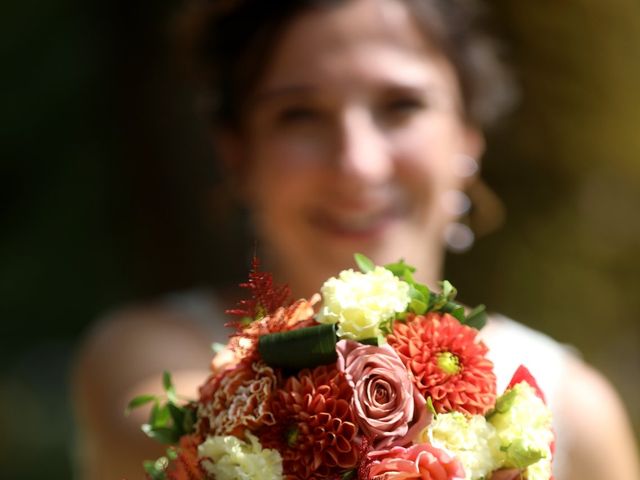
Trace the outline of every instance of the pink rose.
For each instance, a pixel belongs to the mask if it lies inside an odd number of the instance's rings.
[[[426,407],[426,401],[415,388],[406,368],[393,348],[387,345],[381,347],[365,345],[349,340],[340,340],[335,348],[338,354],[337,366],[345,375],[353,390],[352,407],[358,424],[367,437],[371,439],[374,449],[387,448],[393,445],[404,445],[411,442],[427,425],[431,418]]]
[[[428,444],[417,444],[408,448],[394,447],[390,450],[371,452],[368,457],[372,461],[369,472],[369,480],[406,480],[414,479],[427,480],[462,480],[465,476],[464,470],[459,460],[450,456],[445,452]]]

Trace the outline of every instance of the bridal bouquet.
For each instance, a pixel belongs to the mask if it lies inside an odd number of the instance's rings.
[[[167,397],[141,396],[131,401],[129,409],[153,401],[150,419],[142,428],[149,436],[173,445],[161,459],[144,463],[148,478],[236,480],[319,479],[550,480],[554,436],[549,412],[542,393],[525,367],[519,367],[506,391],[498,395],[492,362],[485,357],[488,350],[477,334],[486,319],[483,306],[469,311],[454,301],[456,289],[446,280],[437,294],[413,279],[414,268],[402,262],[377,267],[363,255],[355,255],[360,271],[346,270],[325,282],[319,295],[291,303],[288,288],[274,285],[271,274],[259,271],[257,260],[245,285],[253,295],[228,312],[236,317],[228,347],[214,359],[211,375],[201,387],[198,401],[180,401],[167,373],[163,379]]]

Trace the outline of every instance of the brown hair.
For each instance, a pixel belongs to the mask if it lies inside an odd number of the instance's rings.
[[[190,5],[182,19],[181,30],[188,58],[203,89],[206,109],[215,127],[233,127],[239,124],[244,101],[263,72],[280,37],[290,22],[298,15],[313,9],[327,8],[345,3],[351,0],[201,0]],[[483,24],[484,13],[478,2],[471,0],[397,0],[403,2],[412,12],[415,22],[432,44],[446,55],[456,70],[462,93],[467,121],[484,128],[492,126],[513,104],[514,91],[510,77],[499,58],[495,41],[487,34]]]

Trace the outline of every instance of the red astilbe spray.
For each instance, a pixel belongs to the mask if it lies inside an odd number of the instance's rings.
[[[291,297],[291,289],[286,285],[275,285],[272,273],[259,271],[260,264],[258,258],[254,257],[248,281],[239,285],[251,291],[251,298],[240,301],[235,309],[226,310],[226,313],[240,318],[225,325],[236,330],[231,336],[228,347],[235,359],[230,364],[236,363],[242,359],[249,360],[257,355],[257,345],[259,337],[266,334],[286,331],[313,325],[314,305],[320,301],[319,295],[315,295],[309,300],[301,299],[292,304]]]
[[[226,313],[233,316],[239,317],[240,319],[229,323],[228,326],[234,327],[241,330],[247,323],[246,318],[250,321],[257,320],[274,313],[278,308],[286,306],[291,303],[291,291],[288,285],[278,285],[274,283],[273,276],[270,272],[264,272],[260,271],[260,262],[257,256],[253,256],[252,266],[247,283],[243,282],[239,286],[249,290],[251,294],[251,298],[241,300],[234,309],[227,309]]]

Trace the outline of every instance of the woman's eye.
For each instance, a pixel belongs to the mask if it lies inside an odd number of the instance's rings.
[[[279,122],[285,125],[291,125],[302,124],[314,121],[319,120],[321,116],[320,112],[315,109],[310,107],[289,107],[284,109],[279,112],[277,117]]]
[[[385,113],[398,114],[406,114],[415,111],[423,109],[425,107],[425,103],[422,99],[416,98],[408,97],[406,98],[397,98],[385,103],[384,108]]]

